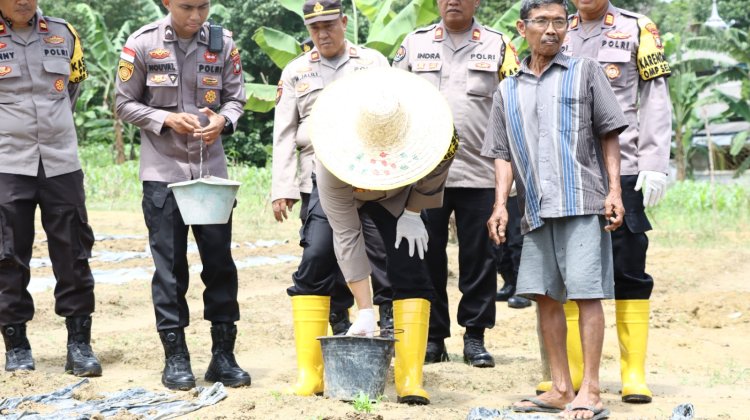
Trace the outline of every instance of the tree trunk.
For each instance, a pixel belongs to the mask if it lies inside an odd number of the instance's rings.
[[[119,165],[125,163],[125,158],[123,137],[122,128],[122,122],[119,118],[115,118],[114,122],[115,140],[115,163]]]
[[[685,149],[683,143],[683,134],[682,127],[677,127],[675,131],[675,158],[677,170],[677,174],[676,175],[677,181],[684,181],[686,178],[686,164]]]

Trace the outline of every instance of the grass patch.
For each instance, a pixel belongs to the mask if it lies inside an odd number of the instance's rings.
[[[693,246],[712,246],[722,243],[734,244],[745,242],[749,239],[747,227],[750,222],[750,188],[737,184],[717,184],[713,186],[706,182],[684,181],[675,184],[669,188],[664,199],[656,207],[648,209],[647,213],[655,230],[648,235],[663,245],[672,246],[681,246],[689,243]]]
[[[128,161],[120,165],[113,164],[111,147],[107,145],[90,145],[79,148],[79,154],[85,175],[85,188],[87,196],[87,205],[90,210],[141,211],[142,186],[139,177],[139,161]],[[273,217],[270,200],[271,174],[270,168],[262,168],[242,166],[230,166],[228,170],[230,179],[238,181],[242,183],[237,195],[237,205],[233,214],[233,225],[235,240],[276,239],[284,239],[295,238],[299,227],[298,215],[299,205],[294,206],[294,215],[283,224],[276,223]]]

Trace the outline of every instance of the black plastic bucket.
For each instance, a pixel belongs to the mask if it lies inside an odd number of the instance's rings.
[[[388,369],[394,350],[395,338],[375,337],[371,338],[359,336],[327,336],[318,338],[321,342],[325,374],[324,379],[325,383],[324,397],[346,401],[354,401],[361,392],[369,396],[370,400],[375,401],[384,394],[385,384]]]

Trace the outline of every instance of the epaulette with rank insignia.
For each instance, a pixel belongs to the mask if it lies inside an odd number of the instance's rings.
[[[146,25],[140,28],[134,32],[131,36],[134,39],[148,32],[158,29],[159,25],[159,24],[155,22]]]
[[[413,33],[421,33],[430,31],[436,27],[437,25],[437,23],[424,27],[416,29]]]

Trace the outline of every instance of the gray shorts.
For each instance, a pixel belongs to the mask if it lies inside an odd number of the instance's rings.
[[[614,295],[614,284],[611,234],[603,230],[605,223],[604,216],[595,215],[570,217],[545,219],[543,226],[528,233],[524,237],[516,294],[532,299],[537,295],[544,295],[563,303],[568,300],[587,299],[612,299]]]

